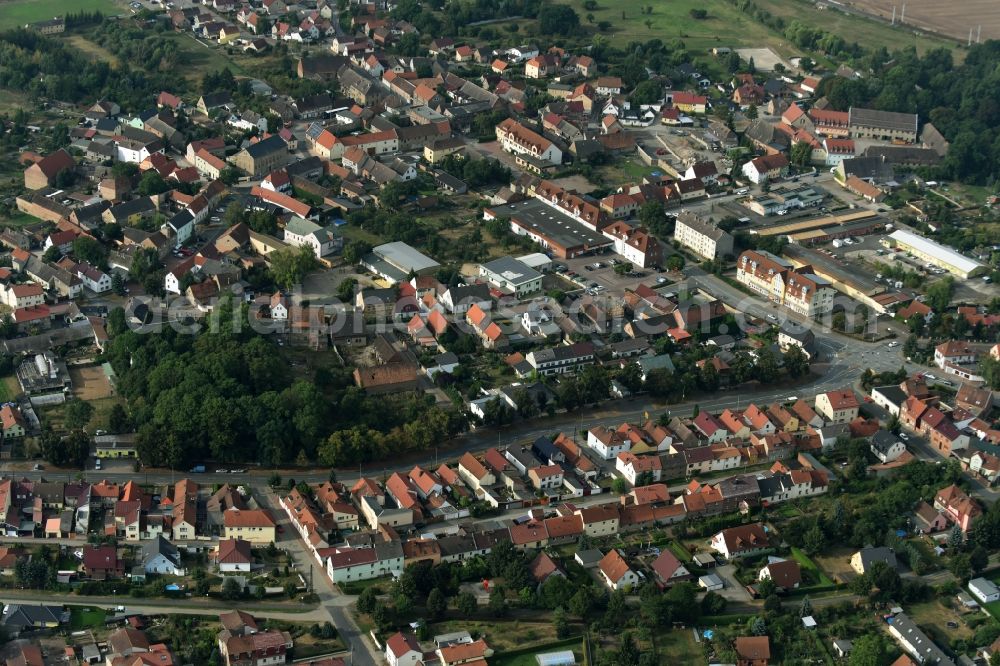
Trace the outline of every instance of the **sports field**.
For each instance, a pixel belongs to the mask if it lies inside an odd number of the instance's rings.
[[[714,47],[770,47],[784,57],[802,54],[802,50],[789,41],[724,0],[644,0],[638,3],[617,3],[610,0],[597,0],[597,8],[588,10],[583,7],[585,0],[560,0],[576,9],[583,27],[593,27],[603,21],[611,23],[611,29],[600,33],[613,45],[623,46],[632,41],[644,41],[655,38],[666,41],[677,38],[682,39],[689,50],[703,52]],[[755,0],[757,6],[789,21],[796,20],[833,32],[848,41],[866,44],[883,44],[890,50],[914,46],[921,52],[940,46],[954,47],[954,42],[941,38],[915,35],[912,29],[893,27],[881,22],[840,11],[833,4],[821,6],[805,0]],[[887,4],[894,0],[855,0],[855,5]],[[707,19],[692,18],[691,10],[707,9]],[[993,2],[993,0],[970,0],[974,2]],[[906,13],[910,14],[909,0]],[[932,0],[919,0],[931,4]]]
[[[6,29],[13,28],[63,15],[69,12],[93,11],[98,10],[106,14],[113,15],[118,14],[121,10],[121,6],[112,0],[32,0],[0,0],[0,29]]]

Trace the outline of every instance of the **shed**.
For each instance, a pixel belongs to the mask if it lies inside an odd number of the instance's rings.
[[[698,585],[708,591],[716,591],[724,588],[724,582],[717,574],[707,574],[709,575],[701,576],[698,580]]]
[[[1000,588],[990,580],[981,577],[969,580],[968,587],[969,592],[982,603],[989,603],[1000,600]]]
[[[542,271],[551,270],[553,263],[552,259],[543,253],[532,253],[517,258],[517,260],[537,271]]]
[[[699,566],[709,568],[717,566],[717,562],[713,554],[706,552],[698,552],[693,557],[694,562]]]
[[[835,639],[833,642],[833,649],[836,656],[840,658],[845,658],[849,655],[853,648],[853,644],[852,641],[845,639]]]
[[[587,550],[579,551],[575,554],[574,558],[576,562],[585,568],[595,568],[603,557],[604,553],[597,549],[589,549]]]

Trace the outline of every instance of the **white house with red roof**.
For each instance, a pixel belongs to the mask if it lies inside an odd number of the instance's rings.
[[[386,640],[385,656],[387,663],[391,666],[415,666],[423,661],[423,653],[413,634],[405,634],[398,632]]]
[[[656,455],[637,456],[630,452],[623,452],[618,455],[616,459],[616,469],[630,484],[634,486],[638,477],[647,472],[652,475],[652,481],[656,482],[661,479],[662,469],[660,458]]]

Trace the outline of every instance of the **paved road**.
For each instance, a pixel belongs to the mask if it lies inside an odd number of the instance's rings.
[[[286,550],[293,559],[295,569],[313,583],[313,590],[320,600],[321,611],[337,629],[339,635],[350,651],[351,666],[375,666],[382,663],[382,659],[378,652],[357,626],[348,608],[354,603],[355,597],[342,594],[333,584],[309,552],[293,527],[287,515],[282,509],[274,492],[269,488],[256,496],[263,506],[271,510],[272,514],[283,529],[278,545]]]
[[[211,599],[192,598],[188,599],[172,599],[134,600],[126,595],[120,595],[115,597],[101,596],[58,595],[47,592],[35,592],[4,589],[0,595],[5,603],[16,603],[37,604],[41,602],[80,606],[102,607],[110,610],[119,605],[124,605],[127,612],[135,612],[145,614],[187,614],[207,616],[216,616],[220,613],[237,608],[247,611],[257,617],[297,622],[308,622],[321,623],[328,620],[328,616],[322,607],[302,607],[297,610],[293,607],[286,610],[279,610],[274,606],[246,600],[232,603]],[[128,588],[124,582],[122,588]]]

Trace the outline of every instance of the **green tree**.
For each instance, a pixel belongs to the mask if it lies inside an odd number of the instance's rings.
[[[125,408],[121,403],[115,403],[109,412],[108,419],[108,431],[116,434],[130,431],[131,426],[129,417]]]
[[[805,354],[799,346],[795,345],[791,345],[782,355],[783,365],[790,378],[796,379],[806,375],[809,371],[809,361]]]
[[[373,587],[366,587],[359,596],[357,602],[357,608],[359,612],[366,614],[371,614],[373,611],[378,600],[377,592],[377,588]]]
[[[926,303],[936,312],[943,312],[949,307],[954,290],[955,285],[954,280],[951,276],[947,276],[932,284],[927,288],[926,295]]]
[[[611,488],[613,492],[619,495],[625,495],[629,490],[629,485],[627,480],[621,477],[617,477],[613,480]]]
[[[276,283],[284,289],[289,290],[301,282],[308,273],[318,268],[319,263],[312,249],[306,246],[295,248],[288,248],[275,251],[269,255],[271,273]]]
[[[870,633],[863,636],[855,641],[848,660],[849,666],[883,666],[889,662],[891,653],[886,640],[881,633]]]
[[[22,557],[17,559],[14,569],[15,579],[22,586],[34,589],[47,589],[54,581],[54,572],[45,558],[37,557]]]
[[[812,147],[806,141],[796,141],[790,151],[790,162],[794,165],[801,168],[808,166],[811,160],[812,152]]]
[[[73,400],[68,403],[65,409],[65,423],[67,428],[71,430],[81,429],[89,423],[94,413],[94,408],[90,403],[83,400]]]
[[[500,618],[505,616],[508,610],[505,593],[502,587],[498,586],[492,589],[489,595],[488,610],[495,617]]]
[[[370,244],[360,240],[356,240],[345,244],[342,252],[342,256],[345,262],[349,264],[356,264],[367,254],[371,251],[372,247]]]
[[[73,255],[79,261],[85,262],[95,267],[102,268],[106,265],[107,254],[107,250],[100,242],[93,238],[88,236],[79,236],[73,242]]]
[[[658,81],[648,79],[639,83],[635,88],[630,98],[631,102],[636,105],[651,104],[663,101],[663,89],[662,84]]]
[[[478,609],[478,604],[475,596],[469,592],[463,592],[457,597],[456,606],[461,616],[467,618],[473,617]]]
[[[221,593],[224,600],[235,600],[242,597],[243,589],[234,577],[226,577],[222,586]]]
[[[576,33],[579,29],[579,17],[575,10],[566,5],[559,5],[554,4],[543,4],[537,15],[538,27],[540,33],[548,35],[562,35],[567,36]]]
[[[149,169],[144,173],[140,179],[136,190],[139,195],[144,196],[149,196],[164,193],[171,189],[170,185],[165,181],[155,169]]]
[[[62,258],[62,253],[58,246],[53,245],[46,250],[43,254],[42,258],[44,262],[52,263],[57,261]]]
[[[756,104],[751,104],[748,108],[745,113],[746,118],[750,120],[755,120],[758,118],[759,114]]]
[[[667,259],[666,266],[670,271],[679,271],[684,268],[685,264],[685,260],[683,256],[678,254],[674,254]]]
[[[978,574],[988,567],[989,563],[989,553],[983,546],[978,545],[969,553],[969,560],[970,566],[973,572]]]
[[[427,598],[426,606],[429,616],[433,620],[437,620],[443,616],[447,608],[447,599],[439,588],[433,588],[430,592]]]

